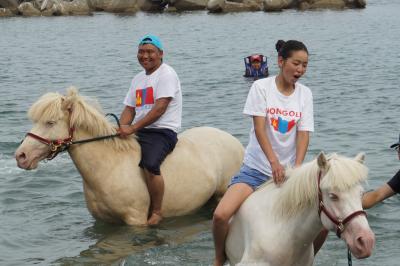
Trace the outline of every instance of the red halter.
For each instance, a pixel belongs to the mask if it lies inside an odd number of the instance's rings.
[[[325,206],[323,202],[322,193],[320,186],[321,174],[321,170],[318,175],[318,192],[319,208],[318,212],[320,217],[321,217],[321,212],[323,212],[336,226],[336,235],[337,235],[339,239],[342,233],[343,233],[345,229],[345,225],[358,215],[363,215],[367,216],[366,212],[363,210],[356,211],[352,213],[349,215],[344,219],[337,218],[329,212],[329,211]]]

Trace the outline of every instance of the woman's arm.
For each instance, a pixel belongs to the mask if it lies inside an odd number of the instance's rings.
[[[296,152],[295,167],[300,166],[302,163],[304,159],[308,148],[309,142],[309,131],[297,131],[296,142]]]
[[[272,169],[273,181],[277,184],[283,183],[285,175],[284,168],[280,163],[278,158],[273,150],[270,142],[265,131],[266,124],[265,117],[259,116],[253,116],[253,121],[255,132],[256,137],[259,144],[262,150],[270,163]]]

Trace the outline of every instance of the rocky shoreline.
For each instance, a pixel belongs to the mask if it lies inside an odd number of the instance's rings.
[[[197,10],[207,10],[212,13],[247,12],[254,11],[277,12],[287,9],[297,9],[301,10],[318,9],[335,9],[358,8],[365,8],[366,4],[366,0],[232,0],[228,1],[224,0],[0,0],[0,17],[23,16],[51,16],[90,15],[94,12],[102,11],[105,12],[131,14],[138,12],[179,12]]]

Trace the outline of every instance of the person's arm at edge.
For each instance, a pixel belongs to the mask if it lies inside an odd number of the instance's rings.
[[[392,189],[388,184],[385,184],[375,190],[364,193],[362,197],[362,205],[364,209],[368,209],[374,206],[378,203],[394,195],[395,193]]]
[[[262,150],[266,156],[271,165],[274,183],[279,184],[284,181],[284,169],[272,148],[272,146],[269,140],[265,131],[266,122],[265,121],[265,117],[261,116],[253,116],[253,120],[255,133],[257,140]]]
[[[297,131],[296,144],[296,152],[295,167],[297,167],[301,165],[304,160],[308,148],[309,142],[309,131]]]

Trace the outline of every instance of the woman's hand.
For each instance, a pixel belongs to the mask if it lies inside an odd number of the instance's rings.
[[[285,178],[285,170],[283,166],[281,165],[279,161],[276,161],[271,163],[272,173],[274,182],[278,185],[284,182]]]

